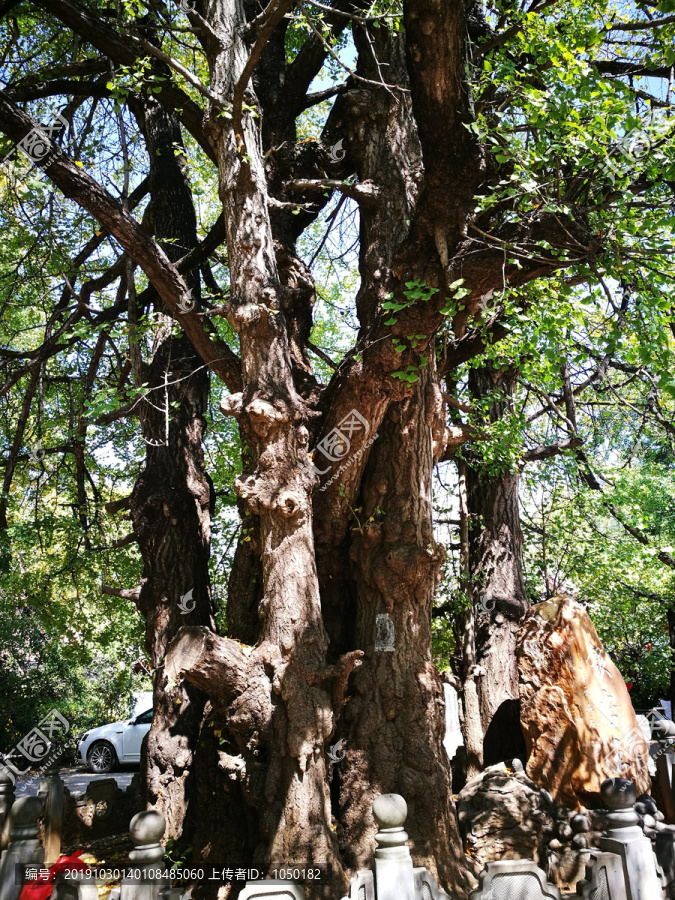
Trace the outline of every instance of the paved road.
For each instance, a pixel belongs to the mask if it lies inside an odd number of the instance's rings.
[[[62,778],[66,786],[72,794],[85,792],[88,784],[91,780],[105,778],[114,777],[120,789],[124,790],[130,783],[133,776],[137,770],[137,767],[129,767],[104,775],[96,775],[80,767],[63,767],[60,772]],[[15,787],[15,794],[17,798],[27,794],[36,793],[42,776],[36,775],[28,778],[17,780]]]

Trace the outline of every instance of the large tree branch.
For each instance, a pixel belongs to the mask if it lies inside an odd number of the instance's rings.
[[[11,86],[8,86],[5,90],[6,95],[15,102],[20,103],[51,96],[64,95],[92,97],[98,98],[111,96],[111,90],[106,87],[106,80],[77,80],[61,78]]]
[[[440,461],[447,461],[453,459],[458,448],[462,444],[466,442],[478,440],[485,440],[488,436],[486,432],[473,425],[469,425],[464,423],[453,423],[445,427],[445,449],[440,457]]]
[[[211,697],[215,696],[223,703],[227,704],[246,689],[251,674],[252,666],[250,657],[243,652],[243,646],[235,641],[218,636],[206,628],[197,626],[188,626],[180,629],[168,647],[165,663],[165,670],[170,686],[184,679],[203,690]]]
[[[615,76],[636,76],[657,77],[666,79],[670,79],[670,67],[666,66],[656,66],[652,67],[642,62],[627,62],[619,60],[592,60],[589,64],[595,67],[600,74]]]
[[[286,189],[290,191],[337,191],[362,203],[371,202],[378,197],[378,186],[370,181],[354,183],[331,179],[322,180],[318,179],[298,179],[287,184]]]
[[[428,243],[444,246],[455,243],[464,227],[466,213],[470,209],[481,170],[478,144],[474,134],[465,127],[472,121],[465,70],[467,60],[465,7],[463,3],[432,0],[403,0],[407,64],[410,79],[412,106],[424,159],[425,186],[412,226],[411,240],[408,249],[414,258],[418,256],[420,243],[428,253]]]
[[[571,450],[575,450],[583,444],[583,439],[577,436],[546,445],[540,445],[525,451],[522,455],[523,461],[528,462],[544,460]]]
[[[142,269],[170,312],[183,327],[187,335],[207,366],[213,370],[234,393],[241,389],[241,376],[235,367],[236,356],[226,344],[218,339],[212,339],[204,329],[200,315],[192,308],[185,312],[185,299],[189,294],[188,286],[176,268],[152,238],[98,183],[72,162],[56,145],[52,144],[50,160],[45,167],[46,173],[67,197],[72,199],[104,225]],[[35,122],[7,99],[4,92],[0,92],[0,126],[5,134],[17,143],[36,126]]]
[[[484,326],[470,329],[461,337],[449,343],[446,348],[444,362],[439,373],[441,377],[455,369],[460,365],[480,355],[490,345],[506,337],[509,332],[508,326],[498,311],[494,316],[489,319]]]
[[[140,596],[141,586],[139,585],[132,589],[124,589],[116,588],[102,584],[101,587],[101,593],[105,595],[114,596],[123,599],[131,600],[133,602],[137,605]]]
[[[18,87],[43,81],[46,75],[53,79],[70,78],[82,79],[94,75],[101,75],[110,71],[110,64],[108,59],[103,56],[91,58],[86,58],[74,62],[48,63],[34,71],[30,72],[16,83]]]
[[[250,26],[257,32],[255,41],[242,71],[233,89],[232,104],[232,123],[239,148],[244,145],[244,137],[242,127],[242,118],[244,98],[250,80],[271,35],[288,10],[292,7],[295,0],[270,0],[269,4],[262,14]]]
[[[287,68],[284,81],[284,92],[289,98],[290,103],[298,113],[319,100],[321,94],[328,96],[346,89],[345,85],[339,86],[308,96],[307,92],[311,83],[319,73],[326,57],[327,53],[324,43],[319,35],[312,33],[305,42],[293,61]],[[331,28],[327,38],[329,43],[340,35],[348,23],[347,10],[362,10],[367,8],[367,0],[338,0],[333,4],[334,12],[326,12],[325,21]]]
[[[216,220],[203,240],[194,248],[176,262],[176,267],[180,273],[191,271],[190,270],[199,266],[209,258],[213,252],[225,242],[226,237],[226,233],[223,215],[222,212]]]
[[[675,20],[675,15],[663,17],[657,19],[653,19],[623,23],[619,22],[615,22],[605,26],[605,29],[608,33],[612,31],[630,32],[653,29],[665,25],[672,24]]]
[[[491,38],[473,49],[472,55],[474,59],[480,58],[492,50],[506,43],[518,34],[523,28],[527,18],[523,17],[522,21],[511,26],[501,33]],[[549,7],[556,4],[559,0],[544,0],[544,2],[532,7],[528,11],[528,15],[542,12]]]
[[[136,39],[145,50],[180,75],[201,94],[219,109],[223,106],[222,100],[211,92],[209,88],[205,85],[188,69],[179,62],[164,52],[158,47],[141,37],[139,35]]]

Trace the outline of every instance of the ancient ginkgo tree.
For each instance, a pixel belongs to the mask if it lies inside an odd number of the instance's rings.
[[[459,421],[456,390],[465,366],[506,338],[512,346],[537,323],[539,347],[574,324],[551,312],[551,297],[564,294],[571,309],[585,291],[628,283],[652,323],[671,315],[660,289],[670,283],[673,159],[671,100],[674,19],[665,5],[537,0],[528,5],[503,2],[314,0],[190,0],[179,5],[121,1],[106,8],[73,0],[4,0],[0,127],[21,166],[5,178],[20,200],[30,166],[40,166],[60,199],[40,212],[50,220],[78,215],[83,243],[64,266],[61,296],[44,319],[42,339],[25,345],[18,329],[5,353],[5,394],[22,390],[15,435],[7,458],[0,528],[7,525],[7,502],[28,419],[51,360],[89,339],[89,363],[67,450],[76,459],[81,523],[87,528],[87,429],[137,415],[147,455],[130,496],[111,503],[111,512],[127,512],[144,562],[140,586],[106,590],[136,603],[146,622],[146,648],[154,669],[155,714],[144,767],[146,800],[166,815],[172,837],[189,839],[199,862],[328,862],[332,867],[331,896],[340,897],[349,871],[369,860],[374,830],[369,808],[374,793],[396,791],[406,796],[414,857],[458,897],[471,881],[459,836],[445,751],[443,690],[431,656],[431,612],[445,551],[434,537],[432,467],[484,435],[497,403],[508,403],[514,381],[494,359],[473,373],[468,386],[476,404],[486,401],[482,421]],[[527,606],[518,565],[517,485],[468,475],[474,562],[463,585],[477,612],[465,616],[466,655],[462,685],[468,749],[479,766],[483,736],[504,699],[513,699],[515,624]],[[209,584],[210,519],[215,501],[202,450],[209,377],[223,383],[220,411],[210,428],[236,420],[243,468],[234,485],[243,527],[230,574],[226,636],[215,627]],[[299,243],[321,221],[329,230],[346,207],[358,209],[358,288],[349,299],[358,323],[350,346],[337,362],[311,339],[318,284]],[[121,407],[92,415],[84,403],[101,377],[115,384]],[[211,226],[199,240],[194,185],[210,198]],[[572,422],[562,441],[530,452],[532,460],[580,446]],[[332,769],[326,748],[343,738],[347,756]],[[475,618],[484,650],[482,667],[475,666]],[[664,330],[650,333],[655,348],[668,347]],[[190,595],[189,615],[175,605],[176,594]],[[315,358],[332,373],[318,379]],[[492,558],[509,562],[496,576]]]

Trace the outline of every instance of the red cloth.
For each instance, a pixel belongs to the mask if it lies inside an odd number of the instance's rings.
[[[88,864],[82,861],[80,857],[86,851],[82,850],[70,856],[62,856],[47,870],[41,869],[37,879],[26,883],[22,890],[19,900],[48,900],[52,892],[54,882],[59,873],[67,869],[83,871],[88,870]]]

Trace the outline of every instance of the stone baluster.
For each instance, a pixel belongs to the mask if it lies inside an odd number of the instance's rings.
[[[43,798],[35,796],[28,796],[15,801],[11,809],[9,820],[10,833],[8,846],[0,858],[0,900],[18,900],[25,881],[20,875],[19,866],[32,866],[41,869],[44,865],[43,849],[39,839],[39,828],[38,821],[43,809]]]
[[[61,837],[63,818],[65,785],[59,774],[59,767],[55,765],[48,768],[45,772],[40,784],[38,794],[45,794],[44,837],[45,861],[46,866],[52,865],[61,856]]]
[[[129,854],[130,868],[140,873],[140,878],[132,877],[122,880],[120,892],[120,900],[158,900],[158,895],[161,890],[169,886],[167,880],[155,877],[154,873],[160,872],[165,868],[164,859],[164,849],[161,843],[165,831],[166,823],[163,815],[156,811],[150,810],[138,813],[132,819],[130,825],[130,835],[135,847]]]
[[[407,844],[408,836],[403,828],[407,815],[407,806],[403,797],[397,794],[384,794],[375,798],[372,807],[373,815],[379,829],[375,837],[376,843],[374,869],[361,869],[351,878],[348,897],[342,900],[412,900],[450,900],[447,894],[439,888],[432,874],[424,867],[415,867]],[[258,894],[251,893],[251,899]]]
[[[374,863],[377,900],[415,900],[415,888],[412,858],[407,844],[408,836],[403,828],[407,815],[407,805],[403,797],[397,794],[382,794],[374,800],[372,808],[374,817],[379,829],[375,837],[377,844]]]
[[[0,850],[6,849],[9,839],[9,815],[15,798],[14,783],[14,779],[6,767],[0,763]]]
[[[619,778],[605,780],[601,787],[601,796],[606,810],[607,832],[600,841],[600,849],[607,852],[614,853],[622,858],[627,900],[654,900],[663,896],[660,882],[657,874],[656,861],[650,841],[639,826],[639,817],[633,806],[636,801],[636,790],[631,781]]]

